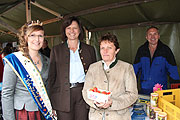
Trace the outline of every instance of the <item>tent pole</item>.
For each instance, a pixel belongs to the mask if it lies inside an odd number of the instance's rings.
[[[90,44],[90,42],[88,34],[89,31],[84,27],[83,27],[85,32],[85,36],[86,44]]]
[[[103,31],[107,30],[122,29],[129,28],[140,27],[149,26],[156,25],[169,24],[173,24],[180,23],[180,22],[159,22],[149,21],[151,22],[146,22],[131,24],[119,25],[104,27],[91,29],[89,30],[90,32]]]
[[[63,18],[56,17],[58,18],[49,19],[49,20],[42,21],[43,23],[43,25],[55,22],[59,21]]]
[[[50,13],[60,18],[64,18],[61,16],[62,15],[52,10],[41,5],[35,1],[36,2],[32,2],[31,0],[31,4],[32,4]]]
[[[19,32],[14,28],[6,23],[0,19],[0,25],[1,25],[5,28],[16,34]]]
[[[26,22],[32,21],[31,20],[31,7],[30,0],[26,0]]]
[[[159,0],[125,0],[127,1],[123,1],[115,3],[110,4],[97,7],[88,9],[73,13],[69,14],[63,17],[76,16],[81,16],[94,13],[98,12],[107,11],[109,10],[118,8],[128,6],[140,4],[150,2],[157,1]]]

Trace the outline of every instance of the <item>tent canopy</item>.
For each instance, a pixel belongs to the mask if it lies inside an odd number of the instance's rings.
[[[176,23],[180,22],[180,14],[177,12],[180,11],[180,0],[30,0],[0,0],[0,42],[13,41],[17,40],[16,36],[14,33],[27,21],[26,16],[29,7],[29,13],[32,20],[39,20],[45,23],[44,28],[45,28],[45,32],[47,36],[56,36],[60,34],[60,25],[63,18],[69,16],[76,16],[80,18],[82,22],[86,29],[93,32],[96,31],[112,30],[114,29],[129,28],[143,26],[159,24],[163,24]],[[29,3],[27,7],[25,6]]]
[[[179,54],[180,48],[180,13],[179,15],[180,7],[180,0],[0,0],[0,43],[13,41],[17,41],[18,39],[16,36],[17,31],[26,21],[31,20],[39,20],[43,22],[46,36],[46,39],[48,39],[51,47],[61,42],[60,35],[60,29],[61,23],[63,18],[70,16],[77,16],[82,22],[84,26],[87,30],[92,32],[92,36],[90,40],[90,44],[94,46],[97,54],[97,58],[100,59],[99,48],[98,41],[99,37],[108,32],[112,33],[116,35],[120,44],[121,49],[117,57],[117,58],[128,62],[133,63],[138,47],[146,41],[145,37],[145,33],[147,26],[154,25],[158,26],[160,29],[161,41],[169,46],[174,54],[177,64],[179,72],[180,74],[180,58]]]

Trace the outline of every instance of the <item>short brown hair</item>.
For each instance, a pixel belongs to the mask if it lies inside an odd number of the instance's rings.
[[[153,28],[157,30],[159,34],[159,28],[158,28],[155,26],[149,26],[151,27],[147,28],[146,33],[151,29]]]
[[[106,33],[108,34],[103,35],[100,40],[99,43],[100,45],[102,41],[108,41],[113,43],[116,48],[116,50],[119,49],[119,44],[116,36],[110,33]]]

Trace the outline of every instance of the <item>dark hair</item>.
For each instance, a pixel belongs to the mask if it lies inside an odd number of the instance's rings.
[[[4,54],[4,56],[5,56],[13,52],[11,47],[7,46],[3,49],[2,54]]]
[[[153,28],[157,30],[159,34],[159,28],[158,28],[155,26],[149,26],[151,27],[147,28],[146,33],[151,29]]]
[[[78,38],[80,39],[78,40],[83,40],[84,38],[84,31],[83,27],[81,23],[77,17],[72,16],[72,17],[65,18],[62,24],[61,29],[62,36],[61,36],[63,41],[65,42],[67,39],[66,32],[65,31],[66,27],[67,27],[72,24],[73,21],[77,22],[78,26],[79,24],[80,33]]]
[[[116,48],[116,50],[119,49],[119,44],[117,40],[117,37],[114,35],[110,33],[106,33],[108,34],[103,35],[100,40],[99,43],[100,45],[102,41],[108,41],[113,43]]]
[[[12,43],[7,43],[6,47],[13,47]]]
[[[48,40],[46,39],[44,39],[44,43],[48,44]]]

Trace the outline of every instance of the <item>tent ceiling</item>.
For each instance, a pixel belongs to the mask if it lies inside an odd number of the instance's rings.
[[[51,10],[63,16],[63,17],[70,16],[77,16],[82,20],[83,24],[88,30],[93,31],[108,29],[126,28],[129,27],[145,26],[151,24],[163,24],[180,22],[180,14],[177,12],[180,11],[180,0],[31,0],[36,2],[42,6]],[[19,29],[26,21],[26,7],[25,0],[1,0],[0,3],[0,42],[17,40],[12,34],[13,30]],[[38,19],[47,23],[50,21],[55,20],[56,22],[49,23],[44,25],[45,29],[46,35],[51,36],[60,34],[60,29],[61,19],[57,18],[57,16],[50,13],[32,4],[31,5],[31,14],[32,20]]]

